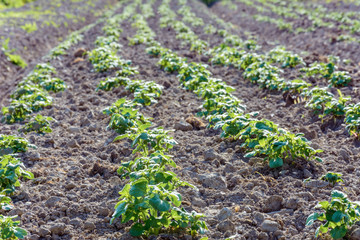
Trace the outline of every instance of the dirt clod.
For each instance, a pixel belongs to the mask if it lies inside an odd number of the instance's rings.
[[[74,53],[74,57],[79,58],[83,58],[87,51],[85,50],[87,49],[82,48],[78,48]]]

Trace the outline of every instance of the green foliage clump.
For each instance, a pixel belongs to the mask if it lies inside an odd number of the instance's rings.
[[[42,109],[51,105],[53,100],[49,93],[50,91],[55,92],[64,91],[67,87],[63,80],[62,80],[51,75],[56,74],[56,69],[48,64],[38,64],[32,72],[20,82],[11,97],[13,99],[10,103],[10,106],[2,108],[2,121],[8,123],[13,123],[23,121],[28,118],[31,113],[36,112]]]
[[[11,194],[15,192],[15,187],[20,187],[20,183],[19,179],[21,178],[30,179],[34,178],[32,173],[25,170],[24,171],[25,167],[21,161],[11,155],[3,155],[5,156],[0,156],[0,189],[2,189],[2,193],[9,194]]]
[[[21,58],[21,56],[14,54],[12,54],[12,53],[17,50],[15,49],[10,50],[8,45],[9,45],[10,38],[7,38],[2,44],[1,51],[3,51],[3,52],[10,62],[14,64],[23,68],[27,67],[27,63]]]
[[[320,179],[328,182],[332,184],[333,185],[334,185],[339,182],[343,182],[343,180],[341,176],[343,175],[339,173],[329,172],[324,175],[322,176],[321,177]]]
[[[345,108],[345,119],[346,129],[351,133],[349,134],[354,135],[358,138],[360,138],[360,133],[359,135],[360,129],[360,103],[356,103],[358,104],[351,104]]]
[[[360,220],[360,206],[358,202],[353,202],[349,199],[345,193],[338,191],[334,190],[331,194],[331,201],[323,201],[318,203],[315,208],[321,209],[324,212],[320,213],[315,212],[308,217],[306,221],[306,226],[310,226],[316,221],[326,222],[322,224],[316,229],[315,235],[316,237],[320,236],[329,232],[331,237],[334,239],[340,239],[344,237],[350,227]]]
[[[24,138],[14,136],[10,135],[5,135],[1,134],[0,137],[0,156],[2,155],[18,153],[22,152],[26,152],[28,149],[28,147],[35,148],[35,146],[31,144]]]
[[[26,134],[32,132],[36,132],[36,133],[44,135],[46,133],[51,133],[52,131],[52,129],[50,127],[50,122],[55,120],[51,117],[46,117],[39,114],[34,117],[27,123],[21,128],[17,131],[22,132],[23,132]]]

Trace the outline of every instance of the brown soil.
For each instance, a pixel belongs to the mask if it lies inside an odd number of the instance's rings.
[[[281,93],[263,90],[243,79],[238,69],[219,67],[210,67],[211,72],[235,88],[234,95],[243,100],[248,112],[259,111],[259,117],[268,119],[294,132],[303,132],[315,148],[323,149],[321,156],[325,162],[321,164],[307,162],[287,163],[280,169],[271,169],[258,158],[246,159],[239,143],[221,139],[219,131],[203,128],[204,121],[194,118],[202,102],[196,95],[181,88],[175,74],[167,74],[157,66],[158,59],[149,57],[145,52],[145,46],[128,46],[128,39],[136,33],[128,21],[121,26],[125,30],[119,41],[124,46],[120,53],[123,58],[132,60],[134,66],[138,66],[140,73],[137,78],[156,82],[165,86],[164,91],[157,104],[140,109],[141,113],[153,118],[154,125],[172,129],[180,121],[186,121],[193,125],[193,130],[187,131],[176,130],[173,135],[178,144],[172,151],[178,168],[174,170],[180,178],[195,185],[196,189],[181,189],[185,208],[206,214],[210,239],[223,239],[237,234],[236,239],[278,239],[281,235],[286,239],[313,239],[314,228],[305,227],[305,220],[319,200],[329,200],[330,192],[334,189],[345,191],[353,201],[358,200],[360,168],[357,163],[359,156],[359,144],[347,133],[341,120],[320,120],[301,104],[286,104]],[[18,195],[14,196],[15,209],[10,213],[19,215],[24,228],[29,231],[32,239],[131,239],[126,230],[130,225],[117,222],[110,226],[109,221],[118,197],[118,193],[126,183],[118,177],[116,170],[120,163],[131,159],[131,147],[128,141],[112,142],[116,134],[105,129],[109,120],[101,111],[121,97],[132,97],[122,87],[109,92],[95,92],[97,83],[113,73],[95,73],[86,56],[84,61],[76,60],[75,53],[79,48],[93,49],[95,38],[102,33],[100,25],[85,33],[84,41],[73,47],[65,57],[50,62],[58,71],[58,76],[71,87],[64,92],[54,95],[54,103],[51,108],[43,110],[41,114],[53,117],[58,121],[53,126],[53,132],[42,137],[31,133],[25,137],[39,147],[24,154],[22,158],[28,169],[35,174],[36,179],[22,184]],[[255,23],[216,4],[211,11],[239,24],[238,33],[243,29],[258,31],[259,43],[267,47],[266,39],[276,39],[283,43],[289,35],[261,23],[255,30]],[[148,20],[150,26],[157,34],[156,40],[192,61],[207,60],[189,52],[189,46],[182,46],[171,29],[159,29],[158,16]],[[327,171],[341,172],[346,186],[315,188],[306,187],[303,180],[309,177],[316,179]],[[197,16],[216,26],[207,16],[206,9],[194,0],[188,0]],[[295,51],[303,50],[304,40],[302,36],[293,36],[286,46]],[[275,221],[279,230],[272,233],[263,232],[261,225],[264,219]],[[321,33],[317,39],[311,40],[309,49],[319,49],[320,54],[326,55],[329,50],[321,44]],[[8,125],[0,124],[0,134],[16,134],[20,124]],[[232,211],[232,217],[224,222],[217,217],[225,207]],[[10,79],[11,87],[1,85],[1,92],[14,89],[14,84],[22,75]],[[346,46],[337,46],[336,53],[346,57]],[[358,101],[352,87],[341,89]],[[220,43],[222,39],[215,35],[210,37],[212,45]],[[156,239],[178,239],[186,237],[164,235]],[[200,29],[194,29],[201,38],[208,39]],[[174,3],[173,10],[179,7]],[[10,98],[7,92],[4,97]]]

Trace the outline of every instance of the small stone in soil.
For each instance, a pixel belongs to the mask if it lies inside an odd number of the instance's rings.
[[[87,51],[83,48],[78,48],[74,53],[74,57],[78,58],[83,57],[86,52]]]
[[[59,197],[53,196],[49,198],[45,203],[46,206],[49,207],[54,207],[57,202],[61,200],[61,198]]]
[[[306,181],[305,186],[308,188],[323,188],[328,186],[329,184],[328,182],[320,180],[311,180],[307,182]]]
[[[283,199],[281,196],[276,195],[268,198],[265,202],[263,209],[264,212],[268,212],[279,211],[281,208],[282,203]]]
[[[84,228],[91,231],[95,229],[96,227],[94,223],[92,222],[91,222],[88,221],[84,223]]]
[[[225,207],[222,209],[221,210],[217,216],[218,220],[221,221],[222,221],[231,217],[232,215],[232,211],[229,209]]]
[[[227,189],[227,185],[226,182],[223,177],[215,173],[209,173],[211,174],[207,174],[199,175],[199,179],[202,183],[204,187],[207,187],[221,190],[222,189]]]
[[[39,235],[40,237],[44,237],[51,234],[50,230],[46,227],[45,226],[41,226],[39,229]]]
[[[231,231],[231,232],[234,231],[235,227],[235,225],[229,220],[225,220],[227,221],[223,221],[218,224],[217,229],[222,232]]]
[[[79,146],[76,140],[75,139],[71,139],[73,140],[70,140],[67,144],[68,147],[73,148],[78,148]]]
[[[174,129],[177,130],[185,131],[189,131],[193,130],[193,129],[192,125],[182,120],[181,120],[175,124]]]
[[[215,159],[216,157],[217,159],[217,155],[213,149],[209,149],[205,151],[204,154],[204,160],[206,161],[210,161]]]
[[[269,220],[265,220],[261,225],[261,230],[265,232],[274,232],[278,230],[279,228],[279,224],[277,222]]]
[[[52,234],[55,234],[61,236],[65,234],[66,225],[63,223],[60,223],[56,224],[50,227],[50,230]]]

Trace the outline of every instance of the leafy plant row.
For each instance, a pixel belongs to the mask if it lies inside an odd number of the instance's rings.
[[[116,69],[121,69],[116,72],[115,77],[109,77],[99,84],[97,90],[103,90],[108,91],[119,86],[123,86],[129,91],[135,94],[132,102],[124,98],[118,100],[110,107],[104,109],[103,113],[111,117],[108,127],[120,134],[114,141],[126,138],[131,140],[135,159],[122,164],[118,171],[122,178],[130,181],[122,188],[111,222],[120,217],[122,223],[133,222],[129,233],[133,236],[144,236],[157,235],[162,232],[180,232],[187,231],[193,236],[204,233],[207,228],[205,223],[199,219],[205,216],[194,211],[190,213],[181,207],[182,196],[176,189],[183,186],[194,187],[188,183],[180,180],[175,173],[166,169],[177,166],[168,152],[176,142],[169,134],[169,132],[160,127],[154,128],[149,118],[144,117],[139,111],[140,106],[144,106],[156,103],[156,99],[161,95],[163,87],[153,82],[147,82],[140,80],[132,80],[128,77],[138,74],[136,68],[130,67],[130,61],[125,64],[116,64]],[[118,27],[123,20],[129,18],[136,10],[141,1],[136,1],[124,8],[124,12],[109,19],[103,29],[107,36],[97,38],[96,43],[97,47],[90,55],[90,61],[94,62],[95,56],[102,56],[97,58],[95,67],[107,64],[117,57],[116,52],[121,48],[117,42],[121,32]],[[111,54],[99,54],[99,48],[106,48],[112,50]],[[152,6],[145,4],[141,8],[145,11]],[[113,68],[100,68],[105,71]],[[133,43],[142,41],[133,39]]]
[[[312,225],[315,221],[326,221],[321,226],[317,228],[315,235],[318,236],[329,232],[331,237],[334,239],[339,239],[345,236],[351,226],[360,220],[360,204],[357,202],[352,202],[347,196],[347,195],[339,191],[333,191],[330,202],[326,201],[320,202],[315,208],[320,208],[325,212],[321,213],[315,212],[308,217],[306,224],[308,226]],[[356,131],[357,130],[354,126],[358,121],[360,106],[360,104],[343,109],[347,114],[347,121],[353,121],[352,129]],[[322,74],[325,78],[334,72],[334,65],[331,61],[329,64],[318,64],[318,69],[310,73],[311,75],[318,74]],[[268,54],[269,58],[268,60],[282,62],[284,61],[284,49],[275,49]],[[211,84],[204,79],[204,75],[201,75],[202,81],[200,84],[204,84],[206,90],[200,90],[197,94],[208,95],[216,95],[216,89],[212,88]],[[329,172],[320,179],[330,182],[334,184],[337,182],[342,181],[341,174],[333,173]],[[227,59],[235,58],[238,56],[231,55],[223,56],[224,61],[230,61]],[[243,46],[242,42],[231,41],[234,45]],[[230,130],[234,131],[238,127],[235,125],[230,125]],[[189,89],[197,91],[196,87],[188,88],[186,84],[182,84]],[[181,75],[181,69],[179,75],[185,82],[187,78]],[[301,63],[302,59],[297,57],[293,59]],[[244,126],[244,118],[237,122],[239,122]],[[339,91],[340,99],[342,99],[341,91],[340,93]],[[313,87],[312,91],[316,91],[317,89]],[[285,59],[286,60],[290,59],[288,55]],[[287,64],[283,64],[283,68],[287,66]],[[220,118],[214,117],[217,121]],[[228,88],[223,86],[224,90]],[[251,157],[254,153],[250,153]],[[161,50],[156,51],[161,53]],[[153,49],[152,52],[156,52]],[[322,92],[323,95],[326,92]],[[224,131],[222,135],[224,136]]]
[[[29,147],[35,148],[35,146],[28,143],[26,139],[9,135],[0,135],[0,207],[2,211],[10,211],[13,207],[10,196],[14,195],[17,187],[20,187],[20,179],[32,179],[34,175],[30,172],[25,170],[25,167],[21,161],[16,155],[17,153],[26,152]],[[26,230],[19,227],[20,221],[13,220],[18,216],[5,216],[0,213],[0,235],[1,239],[23,239],[27,234]]]
[[[62,55],[65,55],[67,50],[68,50],[73,46],[79,42],[83,40],[83,35],[81,34],[89,30],[95,26],[103,22],[114,14],[117,9],[121,7],[121,5],[125,3],[123,2],[119,2],[110,10],[109,10],[105,13],[103,17],[100,18],[95,22],[91,24],[87,25],[80,29],[71,33],[67,38],[67,39],[51,50],[49,54],[50,58],[54,59],[55,58]]]
[[[52,98],[49,94],[49,92],[57,92],[62,91],[66,89],[66,85],[63,80],[52,76],[57,73],[56,72],[54,67],[53,67],[48,64],[38,64],[33,71],[18,84],[17,87],[11,96],[12,100],[10,103],[10,106],[2,108],[2,115],[3,113],[2,121],[9,123],[13,123],[23,121],[28,118],[31,113],[36,112],[52,104]]]
[[[121,135],[115,138],[114,141],[120,140],[126,138],[132,140],[133,154],[138,157],[131,161],[122,163],[122,166],[117,170],[122,179],[128,179],[129,181],[119,193],[120,197],[111,220],[111,224],[117,218],[121,218],[121,223],[133,222],[129,232],[133,236],[143,236],[157,235],[162,232],[178,232],[187,231],[193,236],[204,233],[207,228],[206,223],[200,220],[204,215],[192,211],[191,213],[187,212],[184,208],[180,208],[182,199],[181,194],[176,190],[182,186],[195,187],[190,184],[179,179],[174,172],[167,170],[170,167],[176,167],[175,162],[171,158],[168,151],[177,143],[169,134],[169,132],[160,127],[153,128],[149,118],[144,117],[138,110],[140,104],[136,100],[130,101],[123,98],[115,102],[111,107],[104,109],[103,113],[109,115],[111,118],[108,128],[114,130]]]
[[[65,83],[59,79],[52,76],[57,73],[54,68],[48,64],[38,64],[30,74],[20,82],[11,97],[13,99],[8,107],[4,107],[2,110],[3,115],[2,120],[8,123],[12,123],[28,119],[30,114],[51,105],[52,99],[48,92],[56,92],[63,91],[66,87]],[[3,211],[7,211],[13,208],[10,197],[20,185],[20,179],[33,179],[33,174],[25,170],[25,167],[17,156],[17,153],[26,152],[29,147],[35,148],[35,146],[28,143],[26,139],[9,135],[0,135],[0,207]],[[8,216],[0,215],[0,239],[23,239],[27,234],[26,230],[19,227],[20,221],[15,221],[16,216]],[[45,117],[38,114],[25,124],[19,131],[26,133],[34,131],[41,134],[52,131],[49,126],[51,121],[55,121],[50,117]],[[96,24],[104,20],[100,19],[99,21],[71,34],[67,40],[51,51],[49,56],[53,58],[59,55],[65,54],[65,51],[82,39],[81,33],[91,28]],[[106,13],[112,15],[113,11]]]
[[[244,48],[247,50],[256,50],[260,48],[254,40],[242,41],[238,36],[230,34],[224,29],[219,30],[209,24],[205,28],[205,33],[210,34],[217,33],[224,38],[223,44],[209,50],[206,54],[213,56],[216,60],[211,60],[214,64],[231,65],[231,62],[238,61],[237,57],[241,59],[241,55],[248,53],[240,49]],[[334,63],[339,62],[339,58],[332,57],[330,62],[326,64],[324,63],[314,63],[308,68],[302,68],[301,71],[306,73],[306,77],[321,77],[327,79],[329,83],[329,87],[340,87],[345,86],[352,80],[348,72],[342,71],[336,71],[337,67]],[[300,56],[289,51],[286,51],[284,47],[276,47],[267,54],[251,57],[255,59],[260,58],[268,64],[277,63],[281,64],[282,69],[287,67],[293,68],[299,65],[305,66],[303,59]],[[192,45],[194,40],[199,41],[197,35],[192,32],[192,30],[185,25],[178,21],[175,26],[180,24],[181,28],[175,28],[178,38],[185,40],[184,43]],[[195,13],[192,13],[189,7],[184,5],[177,11],[184,16],[182,20],[185,21],[186,16],[191,16],[195,23],[198,22],[197,24],[192,24],[193,26],[204,25],[201,19],[197,21]],[[203,47],[200,51],[196,51],[201,54],[209,44],[203,40]],[[279,73],[282,72],[280,69],[270,66],[275,71]],[[184,35],[191,35],[190,40],[181,37]],[[179,3],[180,4],[186,4],[186,0]],[[192,46],[190,50],[194,50]],[[227,47],[231,47],[228,50]],[[234,56],[234,51],[236,52]]]
[[[279,167],[283,165],[283,159],[290,159],[295,160],[300,158],[310,160],[315,159],[321,162],[321,158],[314,156],[322,150],[315,150],[310,147],[308,142],[303,136],[303,134],[293,134],[279,127],[271,121],[265,119],[259,120],[255,119],[256,113],[244,114],[245,106],[240,103],[242,102],[230,93],[235,90],[227,85],[221,80],[211,77],[211,73],[206,69],[206,65],[197,63],[187,63],[186,59],[181,58],[175,53],[168,49],[161,47],[160,43],[154,40],[151,36],[145,41],[148,45],[147,52],[154,56],[160,56],[159,64],[161,68],[168,72],[178,72],[178,77],[184,87],[196,93],[205,100],[203,106],[204,110],[198,114],[205,117],[210,121],[209,126],[223,129],[222,136],[242,140],[242,147],[251,151],[245,155],[249,157],[257,155],[264,156],[264,160],[268,162],[271,167]],[[152,31],[148,26],[141,15],[135,15],[135,22],[144,24],[138,30],[137,35],[141,34],[142,29],[147,29],[146,32]],[[159,12],[166,18],[170,18],[166,14],[171,11],[169,7],[169,0],[164,0],[159,8]],[[168,21],[169,27],[177,21]]]
[[[271,63],[280,63],[283,68],[288,67],[295,67],[299,65],[304,65],[303,59],[299,56],[288,51],[281,47],[277,47],[266,54],[257,54],[253,52],[248,52],[242,49],[246,49],[251,51],[259,48],[254,40],[243,41],[238,36],[230,34],[225,29],[217,30],[214,26],[208,25],[206,31],[210,29],[224,38],[223,43],[205,52],[205,54],[211,56],[209,61],[213,64],[235,67],[244,71],[243,77],[258,85],[262,88],[287,92],[295,99],[303,98],[305,102],[305,107],[312,109],[314,113],[322,117],[329,115],[335,117],[340,117],[345,116],[346,127],[352,135],[359,137],[358,131],[360,115],[357,112],[360,105],[354,104],[347,104],[352,98],[344,96],[338,89],[338,99],[325,88],[314,87],[310,84],[302,80],[298,79],[289,81],[284,79],[278,75],[283,71]],[[336,67],[335,63],[339,61],[337,58],[331,58],[329,63],[314,63],[309,67],[304,67],[299,70],[309,77],[318,77],[328,79],[329,87],[336,86],[336,87],[345,86],[352,80],[347,71],[336,71]],[[168,24],[172,26],[177,34],[177,37],[187,34],[193,35],[192,39],[197,39],[196,35],[191,29],[181,22],[175,20],[171,25],[171,21],[167,20]],[[174,19],[175,14],[169,9],[163,12]],[[192,44],[191,41],[185,40],[185,44]],[[181,10],[182,14],[185,10]],[[207,42],[203,45],[206,46]]]
[[[22,59],[20,55],[12,54],[17,50],[15,49],[10,49],[9,46],[10,38],[8,38],[4,40],[0,49],[4,54],[10,62],[22,68],[25,68],[27,65],[27,63]]]
[[[184,208],[180,208],[182,199],[181,195],[175,189],[184,186],[194,187],[192,185],[179,179],[175,173],[167,170],[168,167],[177,167],[168,152],[176,143],[166,130],[160,127],[150,129],[151,123],[149,119],[140,114],[138,108],[140,104],[134,101],[129,101],[124,98],[114,103],[112,106],[104,110],[104,114],[110,115],[111,119],[108,128],[114,129],[117,133],[122,134],[114,139],[114,141],[126,138],[132,140],[133,154],[137,156],[134,160],[123,163],[117,172],[125,179],[129,179],[129,183],[124,186],[120,194],[119,202],[115,205],[115,211],[111,220],[111,224],[117,218],[121,217],[121,223],[132,221],[133,223],[129,233],[133,236],[149,235],[157,235],[163,231],[172,231],[172,232],[189,229],[189,233],[194,236],[199,233],[202,234],[207,228],[204,222],[199,220],[204,216],[193,211],[189,214]]]
[[[247,0],[236,0],[256,9],[259,14],[251,15],[255,20],[272,23],[276,25],[281,30],[285,30],[296,33],[317,31],[320,27],[333,28],[337,28],[340,30],[347,30],[351,34],[357,34],[360,30],[360,21],[355,18],[359,16],[358,12],[349,11],[345,12],[331,11],[325,7],[315,3],[310,3],[314,6],[307,6],[303,3],[298,1],[294,2],[290,2],[286,5],[281,4],[281,1],[277,0],[266,1],[264,0],[251,1]],[[312,25],[306,28],[299,27],[294,30],[294,23],[288,20],[295,20],[306,17],[311,24]],[[337,41],[359,42],[359,39],[355,36],[351,36],[347,34],[342,34],[337,37]],[[281,18],[274,18],[264,15],[264,13],[277,15]]]
[[[130,4],[124,8],[123,14],[118,14],[108,19],[105,24],[102,30],[106,36],[98,36],[95,42],[96,48],[92,50],[89,54],[89,59],[92,64],[97,72],[104,72],[110,70],[119,69],[123,69],[117,73],[117,77],[125,77],[132,74],[136,73],[136,70],[130,67],[131,61],[123,59],[116,54],[122,47],[118,42],[122,29],[118,27],[123,20],[130,17],[132,13],[136,10],[136,3],[132,3],[134,4]],[[100,83],[99,89],[107,89],[109,90],[114,87],[121,84],[115,81],[111,82],[108,78],[105,82]]]

